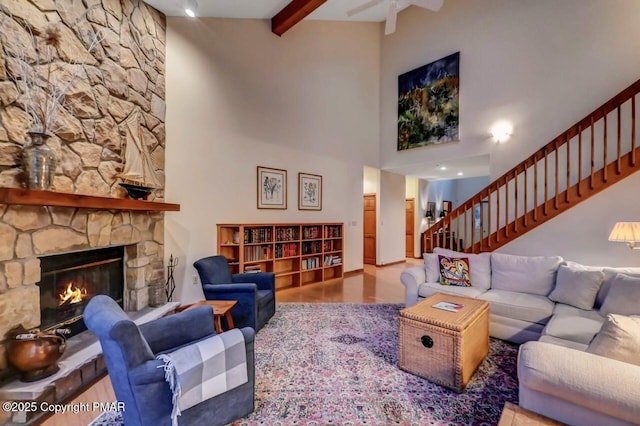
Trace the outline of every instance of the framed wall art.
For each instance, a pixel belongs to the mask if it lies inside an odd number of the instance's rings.
[[[398,136],[397,147],[398,151],[424,146],[455,141],[459,141],[459,61],[460,53],[458,52],[398,76]]]
[[[260,209],[287,209],[287,171],[283,170],[259,166],[257,168],[257,207]]]
[[[298,210],[322,210],[322,177],[323,176],[305,173],[299,173],[298,192]]]

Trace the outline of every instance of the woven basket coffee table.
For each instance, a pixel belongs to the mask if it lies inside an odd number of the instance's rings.
[[[487,301],[438,293],[411,307],[401,310],[399,325],[399,368],[461,393],[489,351],[489,305]],[[462,305],[456,313],[432,307],[439,302],[446,302]]]

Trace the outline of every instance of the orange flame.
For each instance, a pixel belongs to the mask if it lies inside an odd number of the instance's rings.
[[[83,298],[87,293],[86,289],[82,288],[76,288],[72,282],[70,282],[67,287],[65,291],[59,294],[60,301],[58,305],[68,304],[72,304],[81,302]]]

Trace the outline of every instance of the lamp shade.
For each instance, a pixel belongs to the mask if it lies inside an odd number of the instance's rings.
[[[616,242],[624,242],[628,243],[631,248],[635,248],[635,242],[640,241],[640,222],[617,222],[614,226],[609,236],[608,240]]]

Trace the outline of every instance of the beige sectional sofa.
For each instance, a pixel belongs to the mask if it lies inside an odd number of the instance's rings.
[[[494,253],[470,254],[435,248],[434,253],[424,255],[424,264],[403,270],[401,280],[406,289],[406,305],[410,306],[438,291],[486,300],[490,303],[490,336],[521,344],[518,361],[519,403],[523,407],[570,425],[640,425],[640,268],[620,268],[590,267],[567,261],[558,256],[533,257]],[[471,286],[440,285],[440,256],[467,259]],[[628,319],[624,328],[617,326]]]

